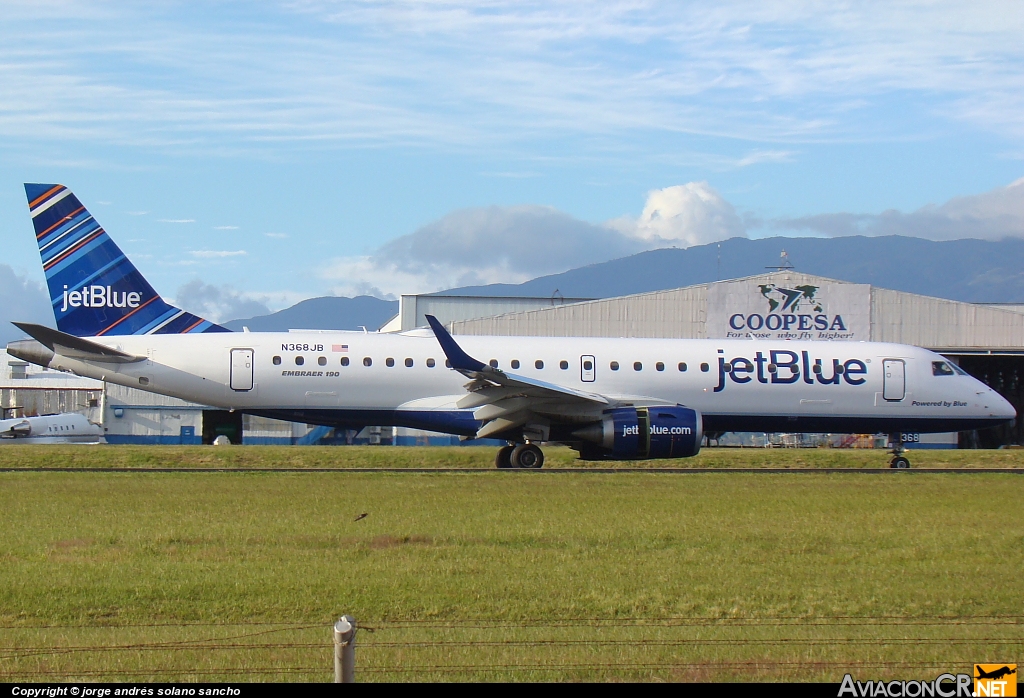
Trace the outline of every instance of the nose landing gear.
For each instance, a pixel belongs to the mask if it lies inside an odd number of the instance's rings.
[[[533,443],[528,444],[510,445],[500,448],[496,455],[495,466],[499,469],[507,469],[511,468],[522,469],[538,469],[542,467],[544,462],[544,455],[541,449]]]
[[[906,451],[903,447],[902,433],[890,435],[890,443],[892,447],[890,463],[890,468],[897,469],[910,469],[910,460],[902,454]]]

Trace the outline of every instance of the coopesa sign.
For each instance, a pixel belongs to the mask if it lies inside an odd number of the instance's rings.
[[[708,289],[706,330],[708,338],[744,338],[810,340],[866,340],[870,338],[870,285],[831,283],[801,283],[806,277],[794,274],[772,274],[758,279],[745,279],[711,285]]]

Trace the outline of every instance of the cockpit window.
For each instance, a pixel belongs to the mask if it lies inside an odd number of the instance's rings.
[[[949,364],[943,361],[933,361],[932,366],[933,376],[951,376],[956,374]]]
[[[952,364],[953,369],[960,375],[964,376],[968,376],[969,374],[957,365],[956,364]]]

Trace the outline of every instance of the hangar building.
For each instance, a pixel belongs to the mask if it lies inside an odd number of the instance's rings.
[[[784,270],[755,276],[663,291],[589,301],[449,322],[453,334],[520,336],[578,336],[676,338],[722,338],[755,336],[765,338],[894,342],[921,346],[945,355],[1002,394],[1024,415],[1024,307],[1018,304],[975,304],[930,297]],[[1011,425],[964,436],[961,446],[1024,443],[1023,419]]]

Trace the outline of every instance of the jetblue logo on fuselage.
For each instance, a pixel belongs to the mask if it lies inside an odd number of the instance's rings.
[[[756,351],[753,359],[737,357],[727,361],[724,356],[718,356],[718,385],[713,389],[716,393],[724,390],[729,380],[737,384],[745,384],[755,380],[762,384],[792,384],[802,380],[805,384],[838,385],[844,382],[855,387],[866,383],[867,367],[866,362],[859,359],[839,359],[823,360],[819,358],[811,358],[808,351],[770,350],[767,357],[762,351]]]
[[[63,294],[63,305],[60,312],[66,312],[71,308],[83,307],[96,308],[110,307],[115,308],[137,308],[141,304],[142,296],[139,292],[121,292],[115,291],[109,286],[92,285],[84,287],[80,290],[68,291],[68,286],[65,284]]]

